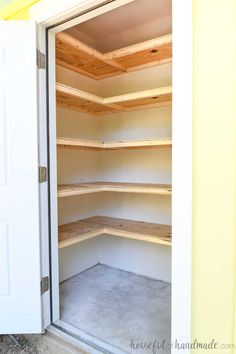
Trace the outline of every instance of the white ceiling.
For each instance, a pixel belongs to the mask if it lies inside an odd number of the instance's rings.
[[[69,29],[66,32],[83,42],[104,53],[110,51],[157,37],[167,34],[172,33],[171,0],[135,0],[135,1],[92,19]]]

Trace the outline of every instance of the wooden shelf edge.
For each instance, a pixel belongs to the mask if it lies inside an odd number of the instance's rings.
[[[169,35],[162,36],[136,44],[130,46],[124,47],[120,49],[109,52],[104,54],[105,59],[115,60],[114,59],[133,54],[137,54],[139,52],[166,44],[172,43],[172,34],[167,34]]]
[[[161,87],[152,89],[135,92],[130,93],[116,96],[108,97],[103,99],[103,104],[119,103],[124,102],[136,100],[153,97],[157,96],[161,96],[169,94],[172,94],[172,87],[170,86],[164,86],[166,87]]]
[[[168,147],[172,145],[172,139],[158,139],[148,140],[114,141],[109,142],[103,141],[94,141],[71,138],[59,137],[57,139],[57,146],[60,147],[74,148],[83,149],[98,150],[102,151],[107,150],[114,150],[142,148]]]
[[[121,64],[117,63],[110,58],[105,56],[105,55],[93,48],[89,46],[75,38],[66,33],[58,33],[56,36],[56,40],[58,40],[65,43],[78,50],[78,49],[92,57],[107,64],[108,65],[120,71],[125,72],[126,70]]]
[[[153,89],[135,92],[121,95],[104,98],[98,96],[76,88],[71,87],[61,83],[56,83],[57,97],[57,105],[69,109],[85,111],[95,115],[101,115],[119,112],[127,112],[136,110],[170,105],[172,98],[172,86],[161,87]],[[83,100],[83,103],[76,106],[76,99]],[[96,107],[86,108],[85,105],[91,104],[96,104]],[[70,102],[67,102],[69,98]]]
[[[102,192],[112,192],[129,193],[146,194],[159,195],[163,195],[170,196],[172,192],[171,185],[159,184],[158,185],[152,184],[130,183],[106,182],[92,182],[90,183],[83,183],[67,185],[62,185],[58,187],[58,192],[57,194],[58,198],[68,197],[73,196],[87,194]]]
[[[98,80],[128,72],[142,69],[148,67],[165,63],[172,61],[172,34],[170,34],[125,47],[106,53],[102,53],[68,34],[68,33],[63,32],[56,35],[56,45],[58,54],[56,60],[57,64],[61,66],[80,73],[93,79]],[[83,57],[83,53],[88,57],[90,62],[93,61],[94,65],[86,67],[86,65],[78,65]],[[73,61],[68,52],[73,52],[75,59],[77,55],[77,61]],[[101,63],[104,63],[104,68],[101,73]],[[145,56],[141,59],[143,54]],[[149,56],[147,60],[147,55]]]
[[[103,228],[95,232],[85,233],[84,235],[76,237],[63,241],[59,241],[59,247],[60,249],[89,239],[102,235],[109,235],[113,236],[127,238],[142,241],[169,246],[171,246],[171,242],[165,241],[160,238],[152,236],[146,235],[142,235],[136,236],[136,234],[133,234],[128,232],[124,232],[112,229],[107,228]]]
[[[59,248],[63,248],[101,235],[106,235],[131,239],[147,242],[169,246],[171,246],[171,226],[169,225],[156,224],[145,222],[140,222],[133,220],[121,219],[110,217],[94,217],[63,225],[59,226]],[[125,224],[123,229],[114,225],[118,222],[120,224]],[[98,221],[102,219],[101,223]],[[83,231],[85,227],[86,231]]]
[[[77,97],[96,103],[106,106],[107,105],[141,99],[145,98],[149,98],[155,96],[161,96],[173,93],[172,92],[172,86],[166,86],[152,89],[134,92],[126,94],[108,97],[104,98],[70,86],[56,82],[56,91]]]
[[[102,98],[98,96],[87,92],[61,83],[56,82],[56,89],[58,92],[73,96],[87,100],[92,102],[97,103],[102,105],[103,103],[103,98]]]
[[[59,241],[58,247],[60,248],[60,249],[77,243],[93,238],[102,234],[103,234],[103,229],[95,231],[85,233],[82,235],[76,237],[76,236],[71,238],[67,240]]]

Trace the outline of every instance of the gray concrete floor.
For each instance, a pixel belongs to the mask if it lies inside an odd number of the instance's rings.
[[[149,353],[166,354],[170,353],[170,349],[158,349],[158,343],[166,342],[170,344],[171,330],[171,287],[169,283],[158,281],[124,271],[111,268],[107,266],[99,264],[61,283],[60,288],[61,319],[71,325],[90,334],[91,335],[113,345],[126,352],[140,354]]]

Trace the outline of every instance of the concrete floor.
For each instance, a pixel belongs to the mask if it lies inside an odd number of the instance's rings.
[[[171,349],[157,349],[158,343],[164,340],[170,344],[171,328],[171,288],[170,284],[158,281],[124,271],[111,268],[107,266],[99,264],[61,283],[60,288],[61,319],[71,325],[88,333],[93,336],[113,345],[126,352],[140,354],[148,353],[169,354]]]

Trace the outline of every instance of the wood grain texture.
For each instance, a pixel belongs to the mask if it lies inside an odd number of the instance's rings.
[[[72,87],[59,83],[56,84],[57,98],[57,104],[58,106],[73,110],[77,110],[96,115],[100,115],[118,112],[147,108],[171,104],[172,96],[172,86],[163,87],[142,91],[104,98],[98,96]]]
[[[167,94],[165,95],[156,96],[145,98],[140,98],[120,103],[121,106],[125,108],[139,109],[140,107],[145,106],[145,108],[148,108],[149,105],[153,105],[151,106],[153,107],[158,104],[161,105],[162,103],[171,102],[172,100],[172,96],[171,94]]]
[[[129,238],[137,240],[166,245],[171,246],[171,226],[132,220],[100,216],[96,216],[90,218],[59,226],[59,248],[61,248],[104,234],[121,237]]]
[[[131,149],[146,148],[165,147],[169,147],[173,144],[171,139],[161,139],[145,140],[123,141],[107,141],[109,142],[101,141],[95,141],[85,140],[73,138],[57,137],[57,146],[59,147],[72,148],[83,149],[98,150],[102,151],[107,150],[112,150]]]
[[[60,92],[58,89],[56,98],[57,102],[57,106],[71,110],[79,111],[95,115],[100,114],[107,114],[112,113],[117,111],[117,110],[108,106],[106,106],[101,103],[97,103],[90,100],[86,99],[66,93]]]
[[[123,48],[104,54],[100,52],[71,36],[63,32],[56,35],[56,61],[58,65],[65,67],[94,79],[102,79],[106,77],[114,76],[122,73],[141,69],[147,66],[152,66],[172,61],[172,36],[171,34],[161,37],[152,39],[147,41]]]
[[[171,185],[167,184],[152,184],[138,183],[104,182],[91,182],[89,183],[83,183],[60,185],[58,187],[58,198],[85,194],[101,192],[116,192],[131,193],[135,193],[165,195],[171,195]]]
[[[88,73],[88,76],[92,74],[96,77],[100,73],[103,75],[111,74],[111,73],[119,71],[125,71],[125,69],[122,65],[104,57],[104,55],[98,51],[79,41],[71,36],[65,33],[58,33],[56,36],[56,60],[60,61],[60,65],[61,64],[65,63],[65,68],[68,63],[71,67],[75,66],[75,72],[78,68],[83,70],[85,74]]]

